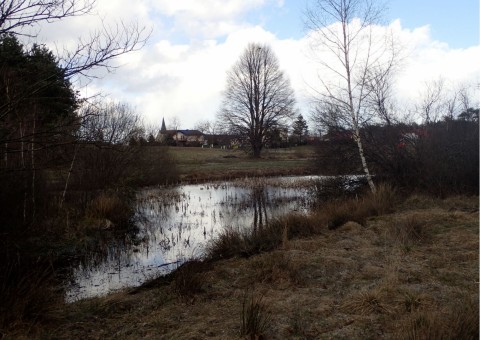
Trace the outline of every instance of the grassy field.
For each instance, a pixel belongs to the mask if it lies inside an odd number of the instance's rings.
[[[176,159],[180,176],[182,180],[227,179],[246,175],[253,176],[300,174],[308,174],[312,172],[312,159],[314,156],[314,150],[312,146],[301,146],[282,149],[268,149],[263,151],[261,159],[251,159],[244,151],[236,149],[225,149],[189,147],[172,147],[169,149],[171,154]]]
[[[479,232],[478,197],[453,197],[442,200],[419,196],[411,196],[395,205],[394,212],[368,218],[363,225],[350,221],[331,231],[318,220],[316,235],[311,237],[290,239],[285,234],[281,244],[276,249],[246,258],[236,257],[206,264],[198,263],[184,268],[172,277],[146,287],[67,305],[58,305],[44,316],[45,321],[28,330],[28,337],[69,339],[74,338],[96,339],[113,338],[192,339],[235,339],[253,329],[254,333],[268,339],[377,339],[478,339],[478,316]],[[20,332],[10,331],[9,335],[14,337],[25,335],[25,328]]]

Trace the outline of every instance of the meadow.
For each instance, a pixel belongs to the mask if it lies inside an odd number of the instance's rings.
[[[313,146],[299,146],[289,148],[267,149],[263,150],[261,159],[254,159],[242,150],[238,149],[205,148],[193,147],[170,147],[169,151],[176,161],[180,179],[183,181],[193,181],[223,179],[231,179],[241,177],[285,175],[294,175],[309,174],[313,173],[313,166],[312,161],[315,155],[315,151]],[[153,146],[148,148],[148,156],[154,159],[158,147]]]

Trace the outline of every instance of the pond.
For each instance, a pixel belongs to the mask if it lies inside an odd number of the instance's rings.
[[[123,288],[138,286],[150,279],[170,272],[189,259],[201,257],[209,241],[214,238],[225,228],[241,228],[260,227],[270,219],[292,211],[306,211],[311,203],[311,190],[313,182],[320,177],[304,176],[306,177],[288,177],[240,179],[228,182],[219,182],[172,187],[147,188],[138,193],[136,211],[137,231],[135,235],[130,235],[122,242],[108,245],[107,252],[99,258],[93,256],[91,261],[73,269],[73,276],[68,285],[65,298],[68,303],[86,298],[104,295]]]

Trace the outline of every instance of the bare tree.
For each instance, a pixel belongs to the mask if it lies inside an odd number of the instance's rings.
[[[68,17],[79,16],[89,13],[93,8],[96,0],[6,0],[0,0],[0,34],[8,33],[18,35],[27,35],[31,36],[32,34],[25,30],[25,27],[30,27],[38,25],[44,22],[52,22],[61,20]]]
[[[80,111],[80,117],[82,121],[79,133],[79,139],[85,142],[99,143],[106,145],[126,145],[132,137],[135,138],[142,132],[140,118],[131,106],[125,103],[109,102],[97,102],[84,105]]]
[[[444,78],[439,78],[439,79],[431,81],[425,83],[425,87],[423,91],[420,95],[420,101],[417,106],[417,110],[425,123],[434,123],[440,118],[442,113],[451,109],[455,106],[455,98],[452,102],[448,103],[445,97],[446,86]]]
[[[227,74],[227,86],[218,120],[227,126],[229,131],[242,137],[251,147],[253,157],[259,158],[269,130],[285,125],[285,120],[295,115],[294,108],[295,100],[293,91],[288,80],[280,69],[278,61],[271,48],[267,45],[252,44],[248,45],[238,61]]]
[[[194,129],[199,131],[205,134],[212,135],[216,134],[217,133],[221,130],[217,121],[207,120],[200,120],[194,125]]]
[[[180,129],[181,123],[181,121],[179,117],[178,116],[174,116],[171,120],[168,125],[168,129],[171,130],[176,130]]]
[[[371,109],[372,92],[371,86],[378,80],[382,84],[394,64],[396,55],[395,50],[390,48],[394,46],[391,36],[376,34],[373,25],[379,22],[383,8],[375,6],[376,2],[371,0],[315,0],[314,5],[307,10],[306,17],[306,24],[311,30],[315,50],[324,52],[333,58],[333,62],[328,59],[318,60],[325,74],[329,74],[333,80],[329,81],[320,78],[323,88],[317,90],[318,101],[325,103],[329,113],[334,113],[337,117],[329,117],[337,122],[341,122],[352,131],[353,138],[358,148],[362,166],[371,190],[375,192],[376,188],[371,176],[364,153],[360,131],[362,125],[374,116],[375,110]],[[377,107],[383,110],[382,103]]]

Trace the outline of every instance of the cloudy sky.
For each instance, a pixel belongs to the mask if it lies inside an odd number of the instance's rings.
[[[98,0],[94,15],[70,19],[43,27],[38,37],[45,43],[58,45],[67,44],[80,35],[85,36],[101,22],[106,23],[116,21],[136,21],[152,29],[152,33],[145,47],[141,50],[118,58],[114,64],[119,67],[114,73],[106,74],[82,87],[82,93],[90,95],[100,91],[115,100],[130,103],[144,118],[146,123],[160,126],[163,116],[167,124],[176,117],[181,121],[181,128],[192,128],[199,120],[213,120],[218,110],[225,84],[226,71],[233,65],[249,42],[267,43],[271,45],[279,60],[282,69],[290,79],[296,95],[299,112],[308,118],[312,89],[319,85],[316,78],[318,65],[312,58],[303,16],[309,0]],[[396,79],[398,97],[402,100],[412,102],[417,99],[426,82],[442,78],[453,87],[460,83],[480,84],[479,1],[473,0],[389,0],[383,26],[390,28],[400,38],[407,54]]]

